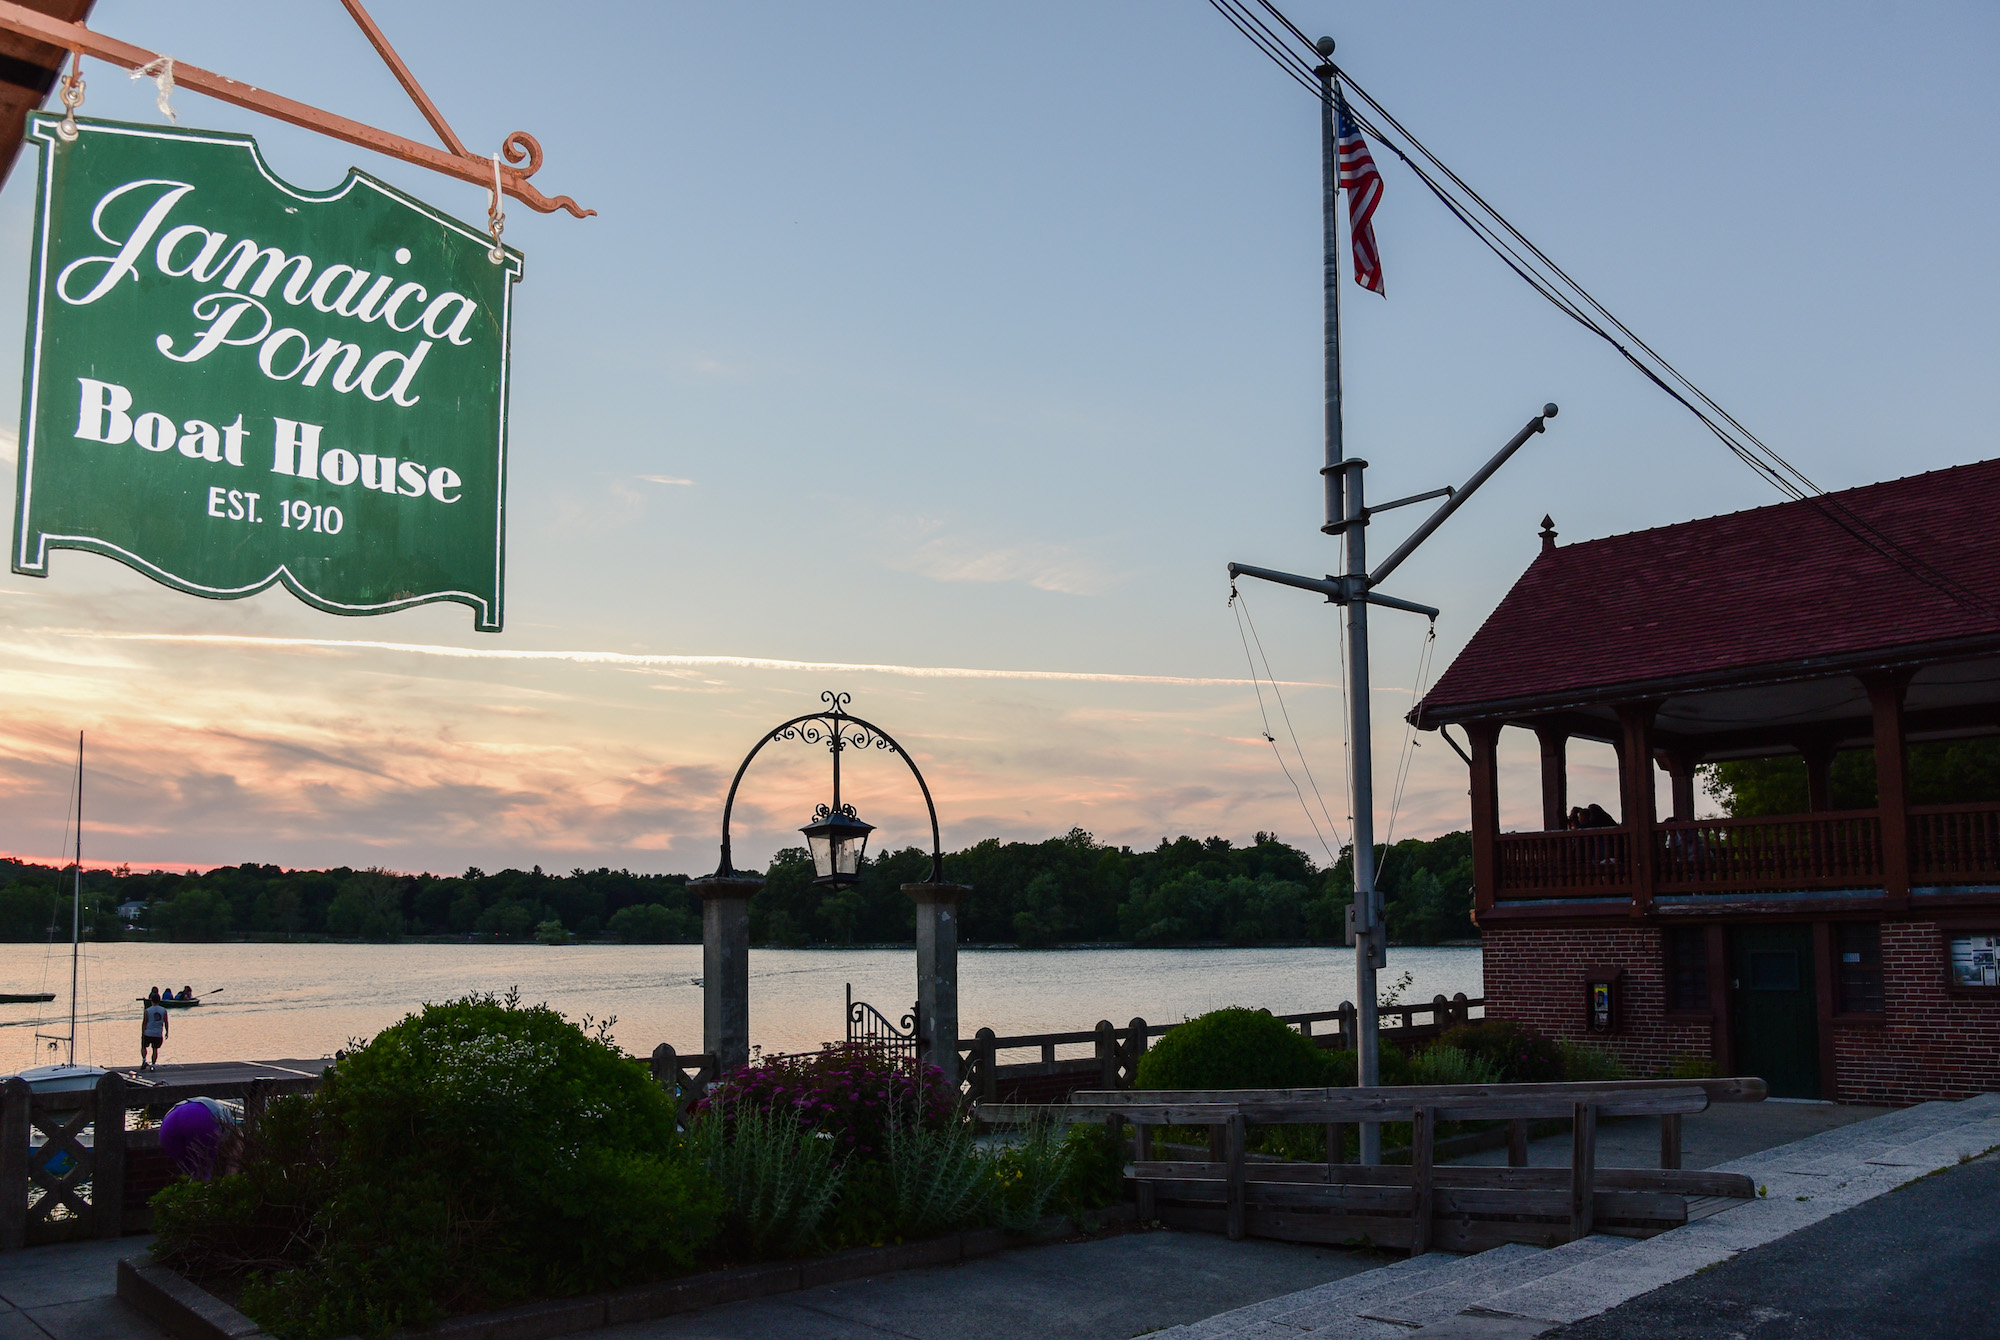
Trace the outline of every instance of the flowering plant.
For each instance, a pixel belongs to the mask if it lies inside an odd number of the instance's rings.
[[[886,1055],[874,1049],[830,1045],[817,1054],[768,1056],[738,1069],[715,1084],[692,1110],[696,1116],[711,1112],[728,1122],[733,1111],[746,1110],[794,1117],[804,1128],[830,1136],[839,1155],[880,1162],[888,1157],[888,1126],[892,1112],[906,1125],[941,1131],[962,1118],[955,1093],[939,1068],[918,1061]]]

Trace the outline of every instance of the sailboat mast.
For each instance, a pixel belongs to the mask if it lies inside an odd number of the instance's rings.
[[[81,830],[83,818],[83,759],[84,735],[80,730],[79,737],[77,774],[77,797],[72,922],[72,972],[70,1018],[68,1042],[68,1064],[73,1066],[78,1009],[77,993],[79,972],[80,941],[81,849]]]

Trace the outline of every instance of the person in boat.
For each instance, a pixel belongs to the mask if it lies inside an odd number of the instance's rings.
[[[158,1003],[162,998],[160,990],[157,986],[150,989],[147,1004]]]
[[[191,985],[184,985],[177,998],[183,1000],[191,1000],[195,998]]]
[[[169,1029],[168,1012],[155,991],[145,1006],[142,1027],[142,1070],[157,1067],[160,1048],[166,1039]]]

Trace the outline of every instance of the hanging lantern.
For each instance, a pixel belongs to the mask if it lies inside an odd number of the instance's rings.
[[[824,886],[839,887],[858,883],[859,870],[873,826],[859,819],[851,805],[844,805],[835,810],[821,804],[814,811],[814,821],[800,830],[807,839],[816,871],[815,883]]]

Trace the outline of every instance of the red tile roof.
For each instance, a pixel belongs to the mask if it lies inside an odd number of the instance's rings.
[[[1427,727],[1480,704],[1522,700],[1611,698],[1615,687],[1769,667],[2000,634],[2000,459],[1960,466],[1826,495],[1826,502],[1846,510],[1975,594],[1979,602],[1963,604],[1847,532],[1814,500],[1787,503],[1548,549],[1538,556],[1427,695],[1417,711]]]

